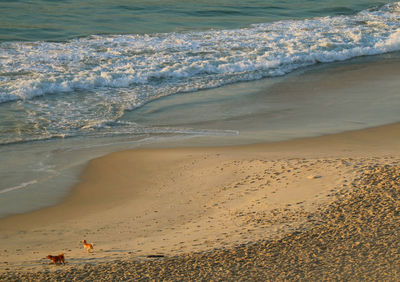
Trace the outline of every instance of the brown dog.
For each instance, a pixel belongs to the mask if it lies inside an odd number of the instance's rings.
[[[62,253],[57,256],[48,255],[46,258],[50,259],[52,262],[48,263],[50,264],[54,263],[56,265],[63,263],[65,266],[65,260],[64,253],[63,255]]]
[[[83,243],[83,247],[89,252],[93,250],[93,248],[94,244],[87,243],[86,240],[82,240],[81,242]]]

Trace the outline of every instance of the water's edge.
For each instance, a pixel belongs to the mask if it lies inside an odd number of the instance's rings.
[[[157,134],[146,133],[140,136],[134,136],[69,138],[0,146],[0,152],[3,161],[0,165],[0,176],[2,180],[2,190],[9,189],[0,195],[0,217],[17,213],[26,212],[55,204],[63,199],[79,180],[79,176],[89,160],[116,151],[145,147],[216,146],[248,144],[293,139],[310,136],[316,136],[371,127],[398,122],[399,94],[394,91],[400,87],[395,70],[399,68],[400,60],[399,52],[381,56],[361,58],[345,62],[314,66],[277,79],[269,79],[231,85],[221,88],[208,90],[189,95],[175,95],[156,100],[130,113],[128,118],[142,124],[176,129],[174,134]],[[340,88],[336,87],[335,81],[340,81]],[[352,82],[346,85],[346,77]],[[312,87],[316,91],[309,91]]]

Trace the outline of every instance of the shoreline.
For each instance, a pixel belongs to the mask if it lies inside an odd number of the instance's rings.
[[[72,0],[65,3],[4,3],[5,28],[0,28],[0,61],[5,66],[0,75],[0,281],[385,281],[400,281],[400,79],[400,0],[378,2],[366,0],[316,5],[310,1],[282,2],[169,2],[168,7],[157,2],[128,3],[124,1],[89,3]],[[35,17],[24,17],[28,9]]]
[[[147,255],[161,254],[168,257],[218,249],[231,249],[238,245],[265,240],[275,240],[297,231],[308,230],[304,216],[329,206],[340,191],[351,191],[351,183],[368,167],[387,164],[396,165],[400,157],[400,123],[325,136],[262,144],[236,146],[152,149],[151,148],[117,152],[92,160],[81,176],[81,181],[61,204],[25,214],[12,216],[0,219],[0,248],[1,256],[0,269],[7,272],[13,270],[33,273],[60,269],[48,265],[44,257],[50,253],[64,252],[68,263],[64,270],[69,271],[89,264],[100,265],[114,261],[146,260]],[[87,255],[79,243],[83,238],[95,243],[95,252]]]
[[[219,88],[161,98],[125,114],[122,121],[137,123],[150,130],[171,130],[176,134],[163,134],[151,133],[141,136],[124,136],[56,139],[48,142],[28,143],[0,147],[0,154],[5,161],[0,164],[1,189],[15,190],[0,195],[0,217],[38,209],[60,202],[77,182],[80,173],[89,160],[112,152],[140,147],[154,147],[220,146],[261,143],[323,135],[392,123],[398,121],[397,111],[400,106],[397,91],[400,85],[395,74],[399,66],[399,52],[384,55],[353,59],[349,61],[318,65],[296,71],[284,77],[241,83]],[[240,132],[236,136],[233,132]]]

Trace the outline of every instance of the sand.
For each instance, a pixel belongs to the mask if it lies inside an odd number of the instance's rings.
[[[240,280],[281,279],[399,280],[399,256],[400,142],[400,123],[380,127],[319,137],[264,144],[225,147],[146,149],[118,152],[91,161],[82,175],[82,181],[63,202],[55,206],[22,215],[11,216],[0,220],[0,280],[45,280],[118,280],[122,279],[187,280]],[[49,265],[45,255],[65,253],[67,264],[63,266]],[[95,243],[94,253],[87,253],[79,242],[83,239]],[[160,258],[147,258],[158,254]]]

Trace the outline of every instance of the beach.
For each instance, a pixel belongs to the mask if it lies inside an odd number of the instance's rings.
[[[398,275],[398,211],[400,124],[386,126],[319,137],[264,144],[225,147],[146,149],[118,152],[91,161],[81,177],[82,181],[63,202],[55,206],[25,214],[8,217],[0,220],[2,279],[111,279],[239,279],[289,279],[308,278],[316,280],[320,277],[339,279],[383,279],[395,280]],[[48,265],[47,254],[64,253],[67,262],[65,266]],[[89,254],[79,243],[84,239],[95,243],[95,250]],[[153,255],[163,256],[160,258],[147,258]]]
[[[0,49],[0,281],[187,281],[337,281],[400,281],[400,201],[400,95],[400,2],[363,0],[340,1],[315,4],[305,0],[293,2],[271,1],[169,1],[165,3],[121,0],[97,2],[72,0],[66,2],[21,0],[0,3]],[[63,254],[66,264],[56,265],[48,259]],[[83,239],[94,246],[90,252],[84,248]]]
[[[29,0],[22,0],[17,3],[6,2],[0,4],[2,15],[0,22],[9,27],[0,30],[0,217],[32,211],[59,203],[80,180],[79,175],[90,160],[113,152],[149,146],[160,147],[242,145],[317,136],[372,127],[398,122],[398,65],[400,60],[399,47],[399,3],[391,1],[353,0],[349,2],[322,3],[317,7],[304,0],[294,3],[283,3],[277,0],[267,3],[261,0],[206,3],[191,0],[186,2],[171,0],[168,10],[160,3],[146,3],[136,0],[128,4],[123,0],[98,3],[74,0],[68,3],[56,3],[40,0],[33,5]],[[104,17],[100,25],[97,16],[87,17],[87,10]],[[62,9],[63,15],[53,18]]]

